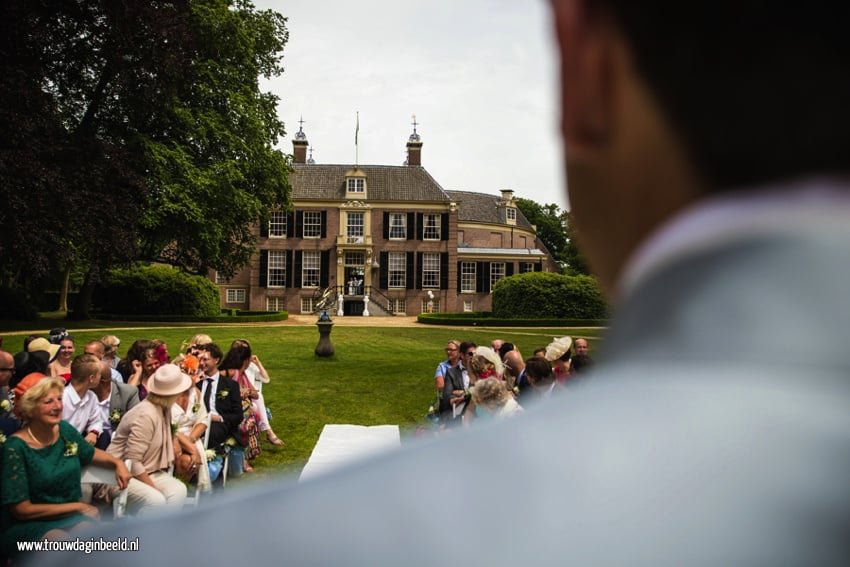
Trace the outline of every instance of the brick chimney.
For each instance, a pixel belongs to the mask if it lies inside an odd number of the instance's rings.
[[[307,160],[307,149],[309,145],[306,135],[303,131],[303,117],[300,121],[299,131],[297,132],[293,141],[293,162],[296,164],[306,164]]]
[[[421,157],[422,140],[416,130],[417,124],[415,114],[413,117],[413,133],[411,134],[407,143],[407,159],[405,164],[409,166],[422,166]]]

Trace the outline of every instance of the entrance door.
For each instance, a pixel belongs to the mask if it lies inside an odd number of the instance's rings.
[[[345,288],[344,295],[364,295],[364,289],[365,259],[365,254],[362,252],[347,251],[344,255],[344,281],[343,283]]]

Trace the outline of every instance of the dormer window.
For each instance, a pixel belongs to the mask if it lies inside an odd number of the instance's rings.
[[[349,178],[347,181],[347,192],[352,193],[363,193],[365,190],[365,180],[362,178]]]
[[[517,212],[516,208],[512,207],[506,207],[506,219],[508,224],[516,224]]]

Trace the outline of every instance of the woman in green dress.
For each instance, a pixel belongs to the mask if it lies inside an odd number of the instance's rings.
[[[61,379],[32,375],[20,383],[15,389],[16,396],[15,409],[24,420],[22,429],[8,438],[2,448],[2,471],[0,491],[0,501],[3,505],[0,542],[6,555],[13,555],[16,551],[15,542],[66,538],[69,532],[83,527],[99,519],[99,512],[95,506],[81,502],[81,467],[91,462],[99,465],[115,467],[119,487],[126,487],[130,474],[123,462],[87,443],[77,430],[62,420],[62,394],[65,386]]]

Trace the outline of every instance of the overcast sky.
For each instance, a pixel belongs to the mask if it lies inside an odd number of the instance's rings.
[[[400,166],[406,158],[405,145],[412,130],[411,117],[415,113],[423,145],[422,164],[444,188],[497,194],[503,188],[513,189],[518,196],[566,207],[555,104],[557,79],[547,2],[540,0],[433,0],[425,1],[381,0],[253,0],[258,8],[272,8],[288,18],[289,42],[284,51],[284,75],[262,86],[280,96],[279,113],[286,125],[288,137],[279,144],[286,153],[292,153],[291,141],[301,116],[316,163],[350,164],[355,160],[354,134],[357,111],[360,117],[359,164]]]

